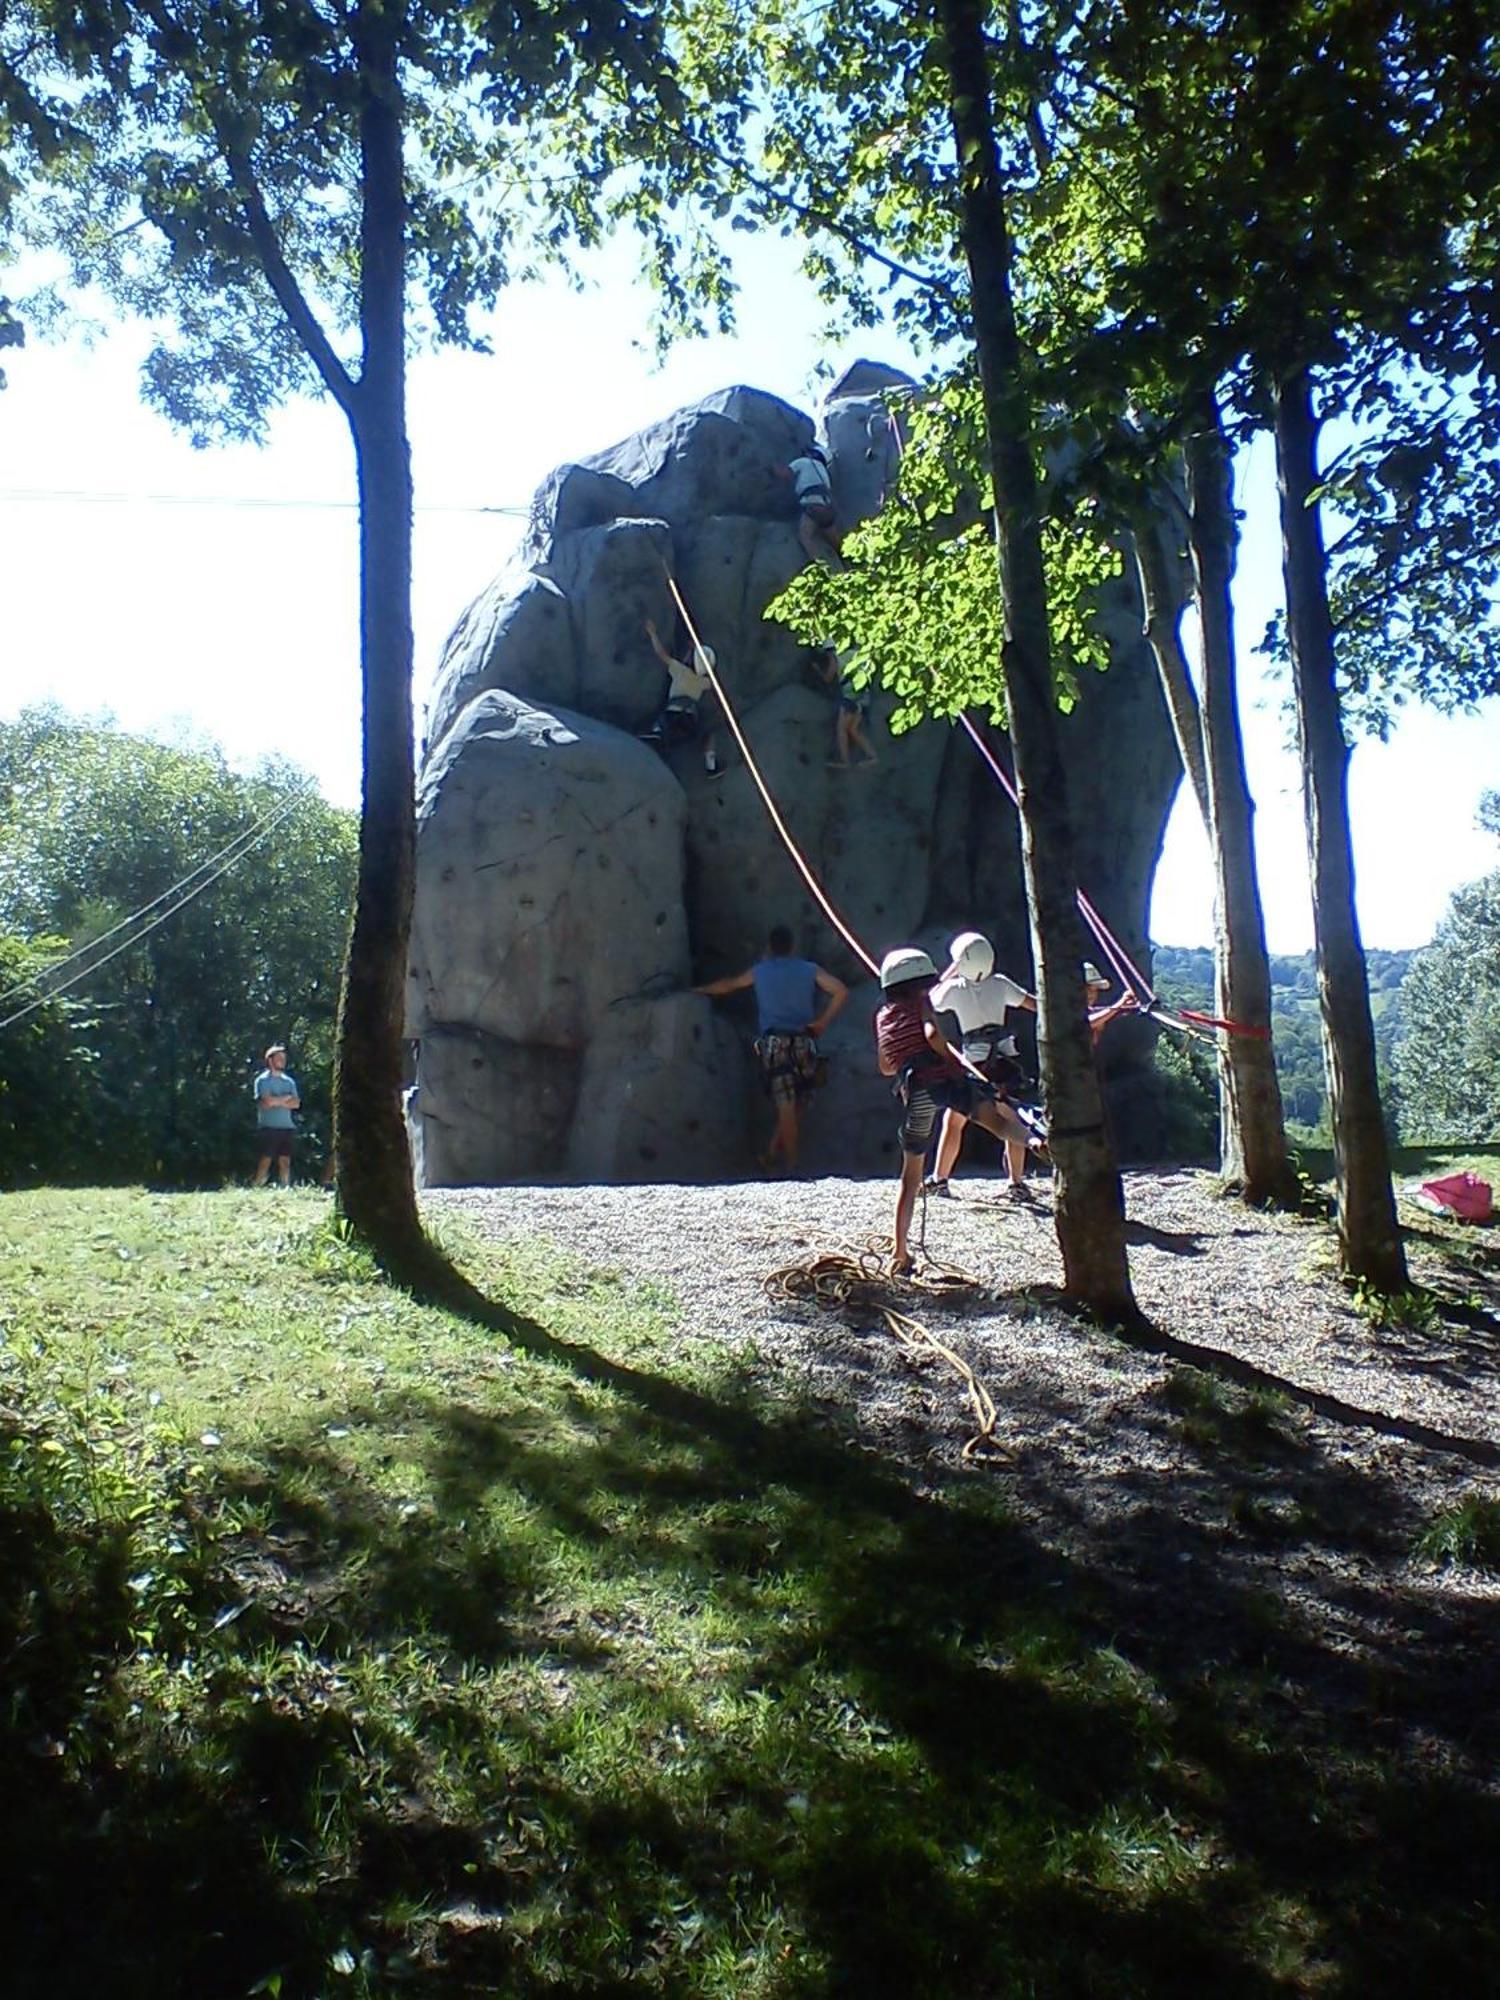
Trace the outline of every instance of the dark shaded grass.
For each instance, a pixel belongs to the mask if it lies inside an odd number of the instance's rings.
[[[0,1655],[12,1686],[0,1844],[9,1991],[21,1996],[416,1993],[1073,1995],[1483,1992],[1495,1960],[1496,1801],[1460,1774],[1489,1753],[1483,1701],[1438,1700],[1443,1609],[1376,1663],[1348,1658],[1292,1602],[1204,1556],[1186,1577],[1098,1550],[1064,1560],[1011,1518],[986,1474],[924,1492],[792,1403],[761,1400],[721,1357],[668,1374],[613,1290],[570,1283],[568,1337],[478,1294],[468,1316],[416,1315],[411,1370],[385,1394],[345,1400],[334,1444],[324,1411],[275,1424],[189,1481],[173,1451],[144,1449],[133,1476],[155,1495],[149,1551],[123,1508],[81,1507],[36,1454],[42,1416],[18,1416],[8,1437]],[[1206,1478],[1321,1477],[1315,1453],[1264,1406],[1184,1390],[1167,1416],[1199,1420]],[[1305,1531],[1338,1540],[1361,1495],[1307,1511]],[[537,1357],[494,1372],[498,1324]],[[131,1584],[147,1561],[174,1583],[161,1605]]]

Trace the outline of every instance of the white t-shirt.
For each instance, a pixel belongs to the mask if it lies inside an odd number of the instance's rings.
[[[956,974],[941,981],[932,991],[930,997],[934,1012],[954,1013],[965,1039],[985,1028],[1003,1027],[1007,1009],[1021,1007],[1028,997],[1024,988],[1004,974],[992,973],[978,981],[970,981]]]
[[[827,499],[831,497],[830,471],[823,461],[807,456],[800,456],[791,461],[790,469],[793,477],[795,495],[799,503],[809,499]]]

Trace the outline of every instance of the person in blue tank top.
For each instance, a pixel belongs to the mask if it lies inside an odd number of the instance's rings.
[[[771,1140],[759,1163],[770,1172],[779,1159],[788,1174],[796,1172],[800,1137],[800,1107],[821,1079],[823,1066],[816,1042],[848,999],[845,983],[810,960],[794,955],[792,931],[780,924],[768,934],[768,955],[746,970],[692,989],[701,994],[718,998],[751,988],[756,998],[758,1036],[754,1047],[762,1080],[777,1119]]]

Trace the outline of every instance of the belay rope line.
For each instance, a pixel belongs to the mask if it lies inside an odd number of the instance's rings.
[[[1144,975],[1136,968],[1084,892],[1078,889],[1076,899],[1081,914],[1118,978],[1139,998],[1144,997],[1148,1015],[1173,1031],[1218,1047],[1213,1030],[1261,1040],[1270,1040],[1270,1028],[1218,1017],[1186,1008],[1166,1009]],[[1020,801],[1013,783],[967,714],[958,718],[1019,815]],[[898,467],[906,452],[894,411],[887,405],[890,430],[894,439]]]
[[[755,785],[790,856],[832,926],[871,973],[878,975],[878,964],[843,920],[821,887],[793,838],[762,776],[707,650],[704,646],[675,579],[666,571],[668,585],[695,651],[695,658],[708,678]]]
[[[1006,1459],[1012,1454],[994,1437],[999,1413],[988,1388],[969,1362],[939,1338],[923,1322],[891,1305],[882,1293],[889,1279],[883,1268],[883,1247],[872,1243],[860,1249],[841,1248],[819,1252],[801,1262],[784,1266],[766,1276],[764,1287],[776,1299],[810,1303],[830,1312],[877,1314],[903,1349],[916,1358],[935,1355],[958,1374],[964,1385],[974,1427],[960,1454],[968,1462],[982,1455]],[[938,1266],[936,1279],[923,1282],[906,1279],[935,1296],[960,1286],[973,1287],[977,1281],[952,1267]]]
[[[961,1455],[968,1460],[985,1451],[1004,1455],[993,1436],[998,1414],[988,1390],[967,1361],[939,1339],[924,1324],[877,1296],[879,1287],[888,1281],[882,1249],[872,1245],[854,1254],[846,1250],[820,1254],[808,1263],[784,1266],[765,1279],[766,1288],[781,1298],[810,1300],[828,1308],[863,1308],[878,1312],[890,1333],[911,1353],[935,1353],[963,1378],[976,1426]],[[878,976],[879,965],[841,918],[802,855],[772,797],[677,584],[668,569],[666,579],[701,668],[709,680],[751,776],[786,849],[830,923],[871,973]],[[926,1287],[934,1292],[946,1285],[972,1285],[977,1281],[931,1258],[926,1251],[926,1188],[922,1188],[920,1250],[924,1262],[938,1272],[937,1282]],[[909,1285],[923,1283],[907,1275],[901,1281]]]
[[[1143,1010],[1160,1024],[1184,1035],[1217,1046],[1212,1029],[1257,1039],[1269,1039],[1269,1028],[1230,1020],[1185,1008],[1168,1009],[1107,926],[1089,897],[1080,889],[1075,892],[1079,912],[1118,979],[1146,1004]],[[1019,814],[1020,802],[1014,783],[967,713],[958,718],[990,771]]]

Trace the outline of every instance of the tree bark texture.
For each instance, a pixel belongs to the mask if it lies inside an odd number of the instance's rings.
[[[402,118],[392,25],[380,9],[366,5],[354,28],[360,64],[362,181],[361,294],[362,373],[351,404],[360,511],[363,796],[356,901],[340,1010],[335,1089],[335,1116],[339,1195],[344,1214],[386,1267],[399,1276],[417,1271],[427,1251],[417,1210],[402,1107],[404,1002],[414,878],[415,832],[411,692],[413,648],[411,617],[412,489],[405,409],[405,204],[402,161]]]
[[[1334,634],[1327,596],[1326,557],[1316,499],[1318,426],[1309,374],[1301,369],[1273,388],[1273,408],[1288,626],[1301,757],[1325,1056],[1337,1177],[1341,1263],[1345,1272],[1389,1293],[1403,1290],[1409,1281],[1397,1221],[1378,1086],[1366,967],[1354,902],[1354,874],[1347,805],[1348,754],[1336,684]]]
[[[974,337],[979,362],[996,504],[996,528],[1003,616],[1001,665],[1021,808],[1022,848],[1038,986],[1040,1058],[1057,1172],[1057,1230],[1068,1297],[1104,1316],[1135,1317],[1126,1253],[1121,1183],[1103,1113],[1101,1093],[1085,1012],[1080,965],[1086,949],[1077,910],[1073,840],[1053,685],[1029,393],[1023,376],[1011,289],[1012,253],[994,132],[990,73],[980,0],[937,0],[950,90],[950,109],[961,174],[961,235],[970,277]]]
[[[1288,1149],[1271,1033],[1271,983],[1254,841],[1254,804],[1247,780],[1237,695],[1237,663],[1231,593],[1237,534],[1233,505],[1231,460],[1215,400],[1206,396],[1185,446],[1189,518],[1189,548],[1202,635],[1201,716],[1208,789],[1207,827],[1216,880],[1215,917],[1216,1010],[1221,1017],[1261,1031],[1260,1035],[1226,1033],[1220,1044],[1221,1174],[1250,1201],[1295,1204],[1300,1192]]]
[[[1210,828],[1210,810],[1201,713],[1180,635],[1180,598],[1174,586],[1174,563],[1154,507],[1147,506],[1129,536],[1144,612],[1144,634],[1151,649],[1182,764],[1206,831]]]

